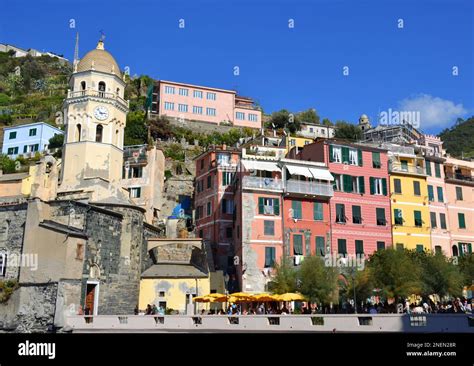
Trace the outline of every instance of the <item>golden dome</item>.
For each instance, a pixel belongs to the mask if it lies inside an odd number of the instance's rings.
[[[105,51],[104,46],[102,41],[99,41],[97,47],[93,50],[87,53],[79,62],[77,68],[77,72],[87,71],[94,70],[106,73],[111,73],[115,74],[119,77],[121,77],[120,69],[117,63],[114,58],[109,52]]]

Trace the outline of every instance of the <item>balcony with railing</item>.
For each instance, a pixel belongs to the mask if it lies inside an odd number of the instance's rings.
[[[456,171],[456,172],[449,169],[447,169],[445,173],[445,176],[446,180],[452,180],[456,181],[460,183],[466,183],[470,185],[474,185],[474,177],[468,174],[467,170],[462,172]]]
[[[242,184],[244,189],[254,189],[275,190],[282,190],[283,186],[281,179],[267,178],[251,176],[244,176],[242,180]]]
[[[333,197],[334,193],[332,184],[328,183],[323,183],[307,181],[302,181],[290,179],[286,181],[285,193],[290,193],[308,195],[322,196]]]
[[[426,175],[426,172],[424,167],[420,166],[416,166],[412,164],[403,164],[396,162],[393,162],[389,163],[389,171],[392,172],[411,174],[418,175]]]
[[[89,97],[105,99],[111,100],[115,100],[117,101],[128,108],[129,106],[129,101],[122,98],[117,94],[116,93],[112,93],[96,90],[90,89],[86,89],[88,90],[73,91],[69,90],[68,93],[68,99],[80,98]]]

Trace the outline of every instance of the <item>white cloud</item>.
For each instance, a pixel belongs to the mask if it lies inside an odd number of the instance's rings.
[[[403,100],[399,102],[399,111],[414,111],[420,113],[420,127],[423,131],[435,127],[441,128],[450,126],[455,122],[457,118],[462,117],[468,112],[461,103],[455,105],[455,102],[426,94],[419,94]]]

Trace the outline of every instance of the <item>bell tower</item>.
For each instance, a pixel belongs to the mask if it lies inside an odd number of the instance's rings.
[[[125,191],[120,187],[119,183],[122,176],[124,131],[129,104],[124,98],[125,83],[117,63],[111,54],[105,50],[102,38],[94,50],[87,53],[84,57],[74,64],[74,70],[69,82],[70,89],[63,105],[63,114],[66,127],[60,186],[58,196],[77,198],[86,198],[91,201],[107,200],[113,197],[121,199],[126,199]]]

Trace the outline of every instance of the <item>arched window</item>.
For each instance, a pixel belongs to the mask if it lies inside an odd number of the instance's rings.
[[[452,252],[454,257],[455,255],[457,258],[458,254],[459,256],[458,249],[457,245],[453,245],[452,248]]]
[[[81,83],[81,90],[84,90],[82,91],[86,90],[86,83],[87,82],[83,81]]]
[[[96,131],[96,142],[102,142],[103,132],[103,126],[99,124],[98,126],[97,124]]]
[[[106,89],[106,85],[105,82],[101,81],[102,82],[99,82],[98,86],[99,92],[99,96],[104,97]]]
[[[81,141],[81,125],[79,124],[76,125],[75,136],[74,141],[78,142]]]
[[[114,144],[117,145],[118,145],[119,139],[119,131],[118,128],[115,132]]]
[[[121,95],[120,94],[120,88],[117,88],[116,91],[117,96]]]

